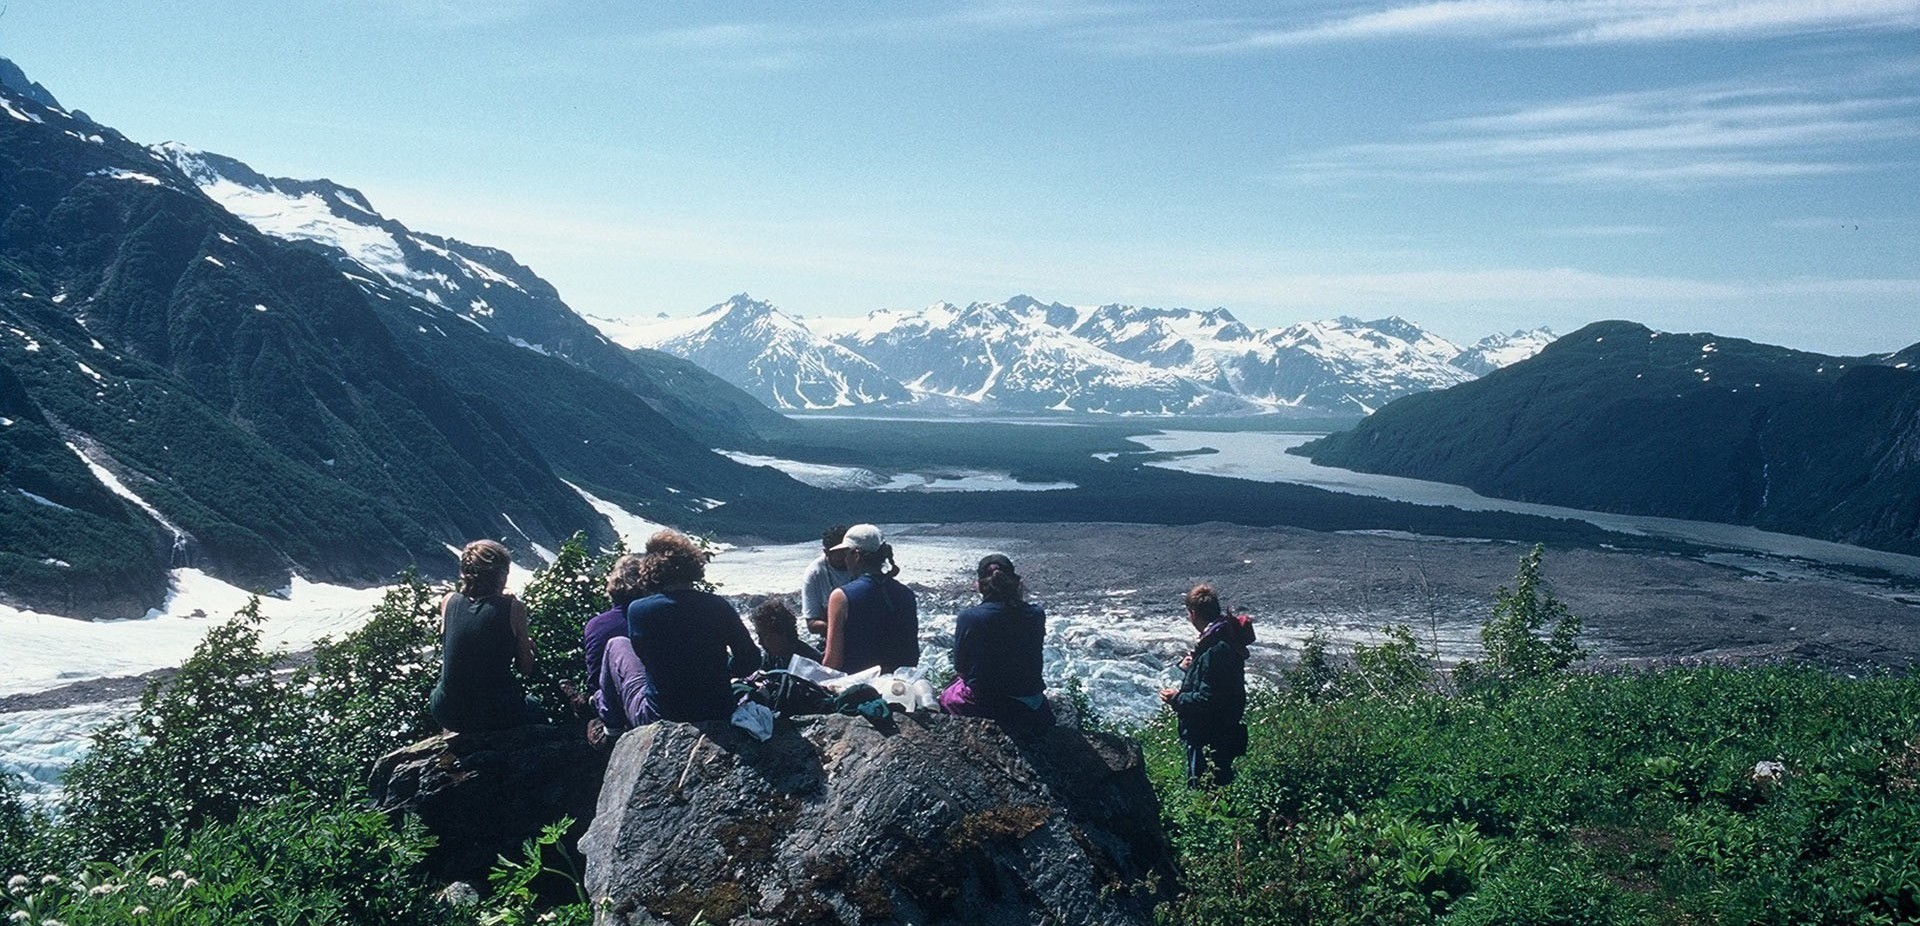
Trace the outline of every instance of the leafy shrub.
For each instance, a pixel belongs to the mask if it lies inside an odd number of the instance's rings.
[[[416,821],[394,829],[383,814],[353,806],[290,798],[240,812],[233,820],[172,833],[157,848],[129,856],[123,864],[93,861],[76,872],[20,876],[24,888],[0,896],[0,915],[31,923],[54,921],[69,925],[153,923],[187,926],[234,926],[279,924],[448,923],[452,916],[435,900],[417,865],[432,842]]]
[[[22,799],[20,790],[11,773],[0,771],[0,873],[12,873],[45,862],[43,844],[50,822]]]
[[[529,631],[535,650],[535,670],[526,678],[527,690],[556,720],[570,715],[569,699],[560,689],[562,682],[581,685],[584,672],[582,627],[591,617],[612,607],[605,589],[606,577],[621,548],[596,555],[589,550],[584,533],[577,533],[562,544],[554,562],[541,569],[526,586],[522,596],[528,610]]]
[[[1537,678],[1566,668],[1585,654],[1577,641],[1583,627],[1580,619],[1543,584],[1541,563],[1545,545],[1536,545],[1522,558],[1514,588],[1501,587],[1497,590],[1493,617],[1482,626],[1481,639],[1486,651],[1485,663],[1463,663],[1459,670],[1463,680],[1484,677],[1507,680]]]
[[[295,687],[274,672],[273,658],[261,650],[257,598],[232,618],[211,630],[173,677],[148,685],[133,716],[96,731],[90,751],[66,773],[64,815],[82,847],[98,859],[158,845],[170,830],[190,830],[208,822],[232,822],[242,809],[320,782],[328,765],[315,752]]]
[[[384,595],[367,622],[338,642],[323,638],[315,647],[312,666],[299,676],[296,685],[310,702],[303,710],[312,721],[309,730],[320,759],[328,764],[324,779],[335,792],[358,784],[372,759],[438,731],[429,711],[429,698],[439,673],[438,603],[443,591],[428,585],[410,569]]]

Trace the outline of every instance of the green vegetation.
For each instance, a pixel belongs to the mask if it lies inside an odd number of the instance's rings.
[[[1340,666],[1317,644],[1283,685],[1259,692],[1247,712],[1253,746],[1229,790],[1189,792],[1172,724],[1162,718],[1140,733],[1186,877],[1183,896],[1162,911],[1169,923],[1492,924],[1887,924],[1920,922],[1920,789],[1920,679],[1882,676],[1854,680],[1803,667],[1691,668],[1620,674],[1572,673],[1578,623],[1540,586],[1538,549],[1523,559],[1519,580],[1484,627],[1489,656],[1475,672],[1444,679],[1427,668],[1410,631],[1400,628]]]
[[[1805,668],[1691,668],[1607,675],[1576,671],[1578,621],[1546,590],[1535,550],[1485,626],[1488,654],[1473,673],[1443,675],[1406,627],[1341,659],[1316,639],[1278,685],[1257,686],[1248,713],[1252,745],[1231,788],[1189,791],[1171,722],[1161,719],[1137,731],[1184,872],[1180,895],[1160,910],[1165,923],[1468,924],[1891,924],[1920,922],[1920,678],[1889,676],[1852,679]],[[285,673],[262,647],[252,608],[215,629],[175,677],[149,691],[134,714],[99,733],[92,752],[69,776],[63,815],[53,820],[24,806],[10,782],[0,781],[0,916],[41,923],[588,923],[592,915],[559,820],[496,870],[484,900],[444,903],[419,864],[432,842],[424,831],[362,808],[360,775],[375,756],[433,730],[422,710],[438,664],[433,618],[440,591],[406,575],[358,632],[320,646],[309,666]],[[577,673],[579,622],[598,609],[607,557],[574,538],[526,590],[543,662],[529,683],[556,712],[565,709],[549,683]]]
[[[577,886],[578,872],[551,870],[555,834],[531,842],[527,860],[501,862],[493,897],[471,908],[441,904],[419,863],[433,842],[416,824],[395,825],[364,807],[364,773],[376,757],[438,731],[424,710],[438,671],[437,607],[442,591],[407,573],[390,589],[367,623],[340,641],[321,641],[309,665],[288,672],[261,644],[257,602],[214,629],[171,679],[150,686],[133,714],[96,732],[90,752],[68,772],[61,816],[53,820],[24,807],[12,782],[0,781],[0,876],[10,880],[0,899],[0,917],[24,911],[34,924],[50,918],[65,924],[144,922],[192,924],[261,923],[529,923],[550,912],[550,922],[584,923],[590,918],[583,900],[555,907],[538,892],[554,879]],[[567,707],[551,681],[580,672],[579,627],[598,597],[610,556],[589,554],[582,536],[574,536],[526,588],[532,631],[544,648],[530,687],[557,716]]]

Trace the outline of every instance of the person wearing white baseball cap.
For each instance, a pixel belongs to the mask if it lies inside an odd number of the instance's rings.
[[[855,578],[832,592],[828,599],[824,665],[845,672],[857,672],[877,665],[884,673],[919,664],[917,601],[914,592],[896,579],[900,569],[893,559],[893,551],[878,526],[860,523],[847,529],[842,541],[832,549],[847,551],[847,563]]]

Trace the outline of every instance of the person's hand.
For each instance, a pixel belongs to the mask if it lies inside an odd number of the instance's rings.
[[[1163,703],[1171,703],[1178,694],[1178,690],[1174,688],[1163,688],[1160,692],[1160,697]]]
[[[1190,654],[1183,657],[1179,663],[1179,668],[1183,670],[1187,670],[1191,668],[1193,658]]]

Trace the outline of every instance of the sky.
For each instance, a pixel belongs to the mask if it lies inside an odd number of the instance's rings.
[[[615,318],[689,314],[744,291],[805,317],[1032,296],[1076,304],[1224,307],[1256,327],[1331,317],[1401,315],[1456,341],[1545,324],[1563,333],[1605,317],[1851,355],[1920,343],[1920,0],[1297,0],[1293,2],[646,2],[642,0],[169,0],[9,0],[0,16],[0,50],[63,101],[141,142],[174,141],[239,158],[268,175],[331,179],[363,191],[381,211],[415,228],[505,249],[554,283],[576,311]]]

